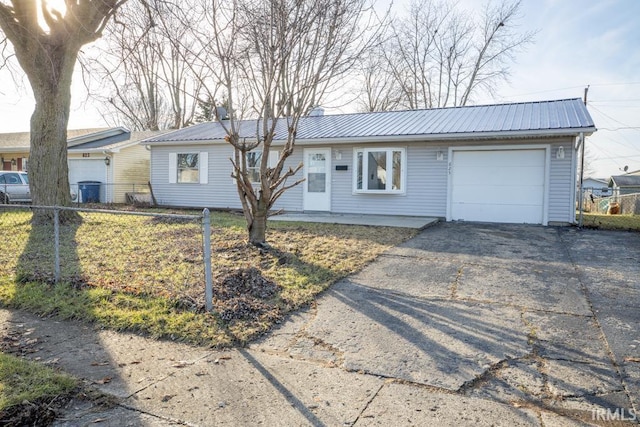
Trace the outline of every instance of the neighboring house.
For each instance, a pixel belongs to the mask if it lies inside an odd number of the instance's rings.
[[[615,176],[611,176],[608,184],[612,189],[614,195],[618,196],[627,194],[640,193],[640,174],[634,174],[633,172],[630,174]]]
[[[28,160],[30,149],[30,136],[29,132],[19,132],[15,133],[6,133],[0,134],[0,162],[3,171],[28,171]],[[68,138],[72,138],[104,130],[102,129],[83,129],[79,130],[68,130]]]
[[[583,179],[583,190],[591,194],[596,197],[606,197],[611,195],[611,190],[608,186],[608,182],[606,179],[594,178],[588,177]]]
[[[148,188],[150,152],[138,143],[141,139],[161,134],[161,132],[131,132],[124,128],[118,128],[100,129],[68,130],[68,149],[69,181],[73,192],[79,195],[81,202],[83,193],[79,188],[79,182],[92,181],[99,183],[99,201],[109,203],[124,203],[126,193]],[[29,132],[11,134],[0,134],[0,153],[4,158],[3,163],[5,167],[10,166],[12,170],[21,170],[28,171]]]
[[[303,161],[304,167],[294,179],[305,177],[305,182],[286,191],[274,208],[292,212],[311,211],[441,217],[450,220],[546,224],[575,222],[576,170],[576,152],[581,134],[589,135],[597,129],[581,99],[404,111],[317,116],[304,117],[298,125],[296,148],[287,163],[294,167]],[[222,208],[241,208],[231,172],[232,147],[224,140],[225,132],[218,122],[208,122],[141,141],[151,149],[151,179],[156,199],[161,205]],[[273,159],[286,136],[286,120],[279,120],[273,149]],[[256,120],[242,122],[239,132],[241,137],[255,140]],[[250,160],[259,165],[260,149],[255,149]]]
[[[126,199],[126,194],[141,190],[148,191],[148,185],[150,173],[150,153],[144,146],[138,145],[140,141],[146,138],[163,134],[157,131],[131,132],[124,128],[118,127],[68,139],[69,181],[72,187],[80,196],[82,201],[82,192],[79,186],[80,182],[91,181],[100,182],[100,202],[113,203],[124,203]]]

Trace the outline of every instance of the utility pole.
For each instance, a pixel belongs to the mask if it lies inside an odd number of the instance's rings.
[[[578,227],[582,229],[583,223],[583,211],[584,197],[583,190],[584,170],[585,148],[585,140],[584,133],[580,133],[581,155],[580,167],[579,186],[579,200],[578,204],[579,214]],[[590,85],[587,85],[584,90],[584,94],[583,101],[585,106],[587,105],[588,91]]]

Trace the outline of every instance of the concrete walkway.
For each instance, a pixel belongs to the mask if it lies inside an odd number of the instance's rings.
[[[401,246],[393,249],[359,273],[334,285],[310,309],[293,314],[282,326],[248,348],[219,351],[100,330],[82,324],[42,319],[21,312],[0,310],[0,332],[34,343],[28,356],[71,373],[115,398],[115,406],[102,407],[82,401],[73,401],[56,425],[149,426],[187,425],[368,426],[377,425],[518,426],[638,425],[635,415],[640,403],[640,234],[545,227],[440,223]]]

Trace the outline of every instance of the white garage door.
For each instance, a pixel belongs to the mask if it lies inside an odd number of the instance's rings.
[[[68,161],[69,167],[69,180],[72,190],[78,193],[78,182],[85,181],[97,181],[103,183],[103,184],[107,182],[107,168],[103,159],[71,159]],[[101,184],[100,195],[100,201],[106,201],[106,186]]]
[[[460,150],[452,152],[450,218],[453,220],[492,222],[542,224],[544,220],[545,171],[546,153],[544,149],[516,149],[512,150],[482,150],[472,151]]]

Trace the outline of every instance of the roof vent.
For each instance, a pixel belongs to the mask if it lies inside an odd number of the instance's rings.
[[[310,111],[309,116],[310,117],[320,117],[324,115],[324,108],[320,107],[321,106],[316,106]]]

